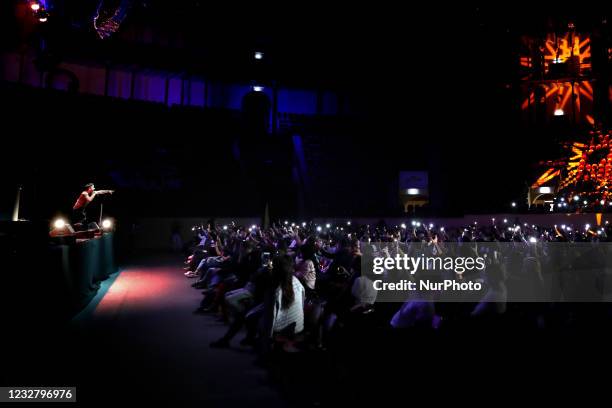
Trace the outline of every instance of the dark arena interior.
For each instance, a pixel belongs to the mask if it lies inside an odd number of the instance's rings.
[[[456,401],[534,403],[606,398],[605,369],[612,361],[612,162],[612,12],[606,2],[538,5],[534,2],[510,5],[358,3],[248,4],[194,0],[3,0],[0,4],[0,94],[3,132],[0,165],[0,403],[61,402],[86,406],[127,403],[214,407],[307,407],[365,403],[394,406],[449,397]]]

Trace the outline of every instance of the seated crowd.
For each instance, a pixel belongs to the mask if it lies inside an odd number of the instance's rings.
[[[188,250],[185,275],[195,280],[192,286],[203,291],[203,298],[197,312],[216,314],[229,325],[224,336],[210,345],[217,348],[229,347],[231,341],[241,330],[246,329],[246,336],[240,341],[241,345],[255,346],[264,355],[275,347],[288,351],[326,349],[338,332],[366,327],[388,330],[415,328],[433,330],[451,329],[491,318],[536,329],[559,322],[565,309],[538,306],[528,309],[507,302],[507,288],[514,279],[530,279],[530,286],[540,286],[547,271],[560,266],[548,260],[546,254],[533,249],[535,242],[608,242],[608,225],[600,228],[564,226],[545,228],[504,220],[484,226],[475,224],[458,228],[445,228],[415,223],[411,226],[362,225],[320,226],[313,224],[274,224],[269,228],[230,226],[218,226],[211,220],[205,228],[193,227],[196,235]],[[490,282],[487,294],[477,303],[447,304],[426,298],[409,299],[402,304],[376,302],[377,295],[367,274],[362,274],[362,251],[370,253],[369,241],[404,245],[408,252],[416,245],[429,247],[431,252],[440,255],[448,251],[451,243],[513,243],[513,254],[488,258],[496,279]],[[509,276],[505,268],[512,264],[512,271],[517,276]],[[389,255],[386,247],[383,252]]]

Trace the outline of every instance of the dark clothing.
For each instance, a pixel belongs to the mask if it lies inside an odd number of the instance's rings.
[[[74,209],[72,215],[72,221],[73,225],[80,224],[84,227],[87,226],[87,221],[86,206],[76,209]]]

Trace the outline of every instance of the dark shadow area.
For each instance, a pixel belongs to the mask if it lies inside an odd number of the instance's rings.
[[[606,367],[611,360],[612,310],[607,297],[612,276],[606,243],[612,241],[612,25],[609,5],[574,5],[352,4],[333,9],[331,4],[278,5],[218,3],[195,0],[1,0],[0,5],[0,115],[2,119],[0,177],[0,386],[76,386],[80,405],[242,407],[325,407],[441,404],[443,398],[494,405],[569,402],[571,398],[607,400]],[[403,303],[385,303],[375,290],[365,262],[409,254],[415,257],[480,257],[493,274],[437,273],[455,284],[485,284],[486,294],[457,303],[449,302],[437,291],[424,301],[419,293]],[[512,301],[510,291],[541,294],[544,284],[558,280],[566,291],[542,302]],[[581,302],[585,291],[601,302]],[[559,244],[559,252],[538,249]]]

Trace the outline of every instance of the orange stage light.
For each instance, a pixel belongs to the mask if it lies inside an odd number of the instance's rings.
[[[570,150],[572,155],[566,160],[555,161],[558,165],[554,167],[550,167],[533,183],[532,188],[537,188],[550,182],[558,176],[556,194],[569,199],[574,196],[589,197],[589,200],[596,199],[596,201],[605,200],[612,195],[608,193],[608,187],[612,185],[612,134],[594,130],[591,134],[590,142],[586,144],[577,142],[570,144],[565,144],[564,147]]]

